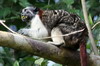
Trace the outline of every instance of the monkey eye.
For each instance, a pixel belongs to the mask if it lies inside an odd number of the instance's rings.
[[[27,11],[27,9],[24,9],[24,11]]]
[[[27,11],[26,13],[29,14],[31,12]]]

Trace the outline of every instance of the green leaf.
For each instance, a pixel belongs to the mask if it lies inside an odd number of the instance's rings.
[[[2,64],[4,64],[4,60],[1,58],[0,58],[0,64],[4,65]],[[0,55],[0,57],[3,57],[1,55]]]
[[[63,66],[60,64],[53,64],[53,66]]]
[[[16,0],[12,0],[12,2],[16,3],[18,1]]]
[[[41,65],[44,60],[44,58],[39,58],[39,59],[35,61],[35,64]]]
[[[89,21],[90,25],[94,25],[93,24],[92,18],[90,13],[89,16]]]
[[[19,66],[19,62],[17,61],[15,61],[13,65],[14,66]]]
[[[26,0],[19,0],[19,4],[23,7],[29,6],[31,4]]]
[[[11,9],[7,7],[0,10],[0,17],[4,17],[3,18],[10,14],[11,13]]]
[[[33,61],[37,60],[33,57],[27,57],[23,58],[23,60]]]
[[[2,5],[4,1],[5,0],[0,0],[0,5]]]
[[[3,47],[0,47],[0,53],[4,53],[4,51]]]
[[[90,1],[86,1],[86,5],[87,11],[91,8]]]
[[[64,2],[68,5],[70,5],[74,3],[74,0],[63,0],[63,2]]]
[[[18,2],[16,1],[18,0],[13,0],[14,3]]]

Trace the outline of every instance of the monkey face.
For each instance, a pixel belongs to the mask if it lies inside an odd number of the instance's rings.
[[[27,7],[23,9],[22,8],[21,17],[22,21],[26,21],[24,22],[29,21],[33,18],[34,18],[37,13],[38,13],[39,9],[35,7],[29,6],[31,7]]]

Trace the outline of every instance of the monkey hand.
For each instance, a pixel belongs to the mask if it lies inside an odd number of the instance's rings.
[[[29,35],[29,30],[27,28],[24,28],[17,31],[19,32],[17,33],[27,36]]]

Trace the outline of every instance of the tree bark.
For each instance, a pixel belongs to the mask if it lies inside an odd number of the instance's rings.
[[[67,49],[61,48],[59,48],[51,44],[46,43],[41,41],[31,39],[31,38],[17,34],[10,33],[8,32],[0,31],[0,46],[12,48],[16,50],[16,49],[20,50],[25,51],[34,55],[42,57],[53,61],[57,63],[59,63],[63,65],[72,66],[80,66],[80,58],[79,51],[71,51]],[[100,60],[100,56],[95,56],[93,55],[89,56],[88,54],[87,60],[88,58],[87,62],[88,60],[88,66],[98,66],[99,64],[98,60],[99,62]]]

